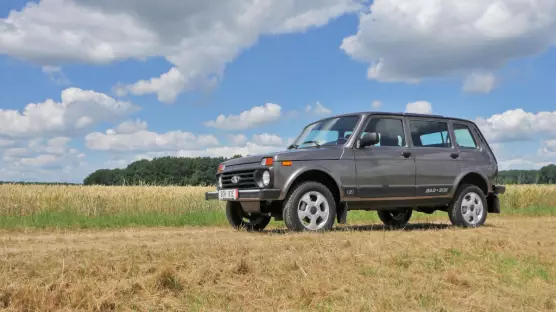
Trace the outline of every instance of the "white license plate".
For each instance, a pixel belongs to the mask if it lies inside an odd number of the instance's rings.
[[[225,190],[219,190],[218,196],[219,198],[219,200],[236,200],[238,197],[238,190],[236,189],[227,189]]]

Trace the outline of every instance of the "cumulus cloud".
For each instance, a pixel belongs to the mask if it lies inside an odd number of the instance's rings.
[[[203,149],[186,149],[164,153],[162,152],[149,152],[137,155],[132,160],[149,159],[162,156],[191,157],[231,157],[235,155],[240,155],[245,156],[249,155],[266,154],[276,152],[284,149],[276,146],[267,146],[259,145],[253,142],[249,142],[242,146],[227,146],[211,147]]]
[[[48,98],[45,102],[28,104],[22,111],[0,109],[0,136],[19,138],[28,137],[66,135],[75,135],[85,129],[105,121],[112,121],[137,111],[138,107],[129,102],[119,101],[105,94],[77,88],[69,88],[62,91],[60,103]]]
[[[0,171],[3,171],[7,177],[25,176],[27,179],[34,180],[47,170],[55,170],[50,172],[54,177],[61,172],[54,171],[65,169],[74,168],[79,166],[82,160],[86,155],[73,148],[67,146],[71,139],[67,137],[57,137],[49,139],[38,138],[30,140],[25,143],[19,142],[17,147],[6,149],[3,153],[2,162],[4,166],[0,166]],[[35,173],[35,178],[31,177]]]
[[[248,140],[246,136],[243,134],[236,134],[238,135],[230,134],[232,135],[228,135],[229,140],[231,144],[236,145],[241,145],[246,144]]]
[[[490,93],[494,89],[496,81],[495,75],[491,73],[472,73],[465,79],[462,88],[464,92],[471,93]]]
[[[273,134],[263,133],[264,134],[253,135],[252,141],[256,144],[264,146],[279,146],[283,145],[284,141],[281,137],[278,136]]]
[[[245,49],[253,45],[261,35],[299,32],[326,24],[332,19],[361,9],[360,0],[270,0],[264,1],[242,0],[190,1],[164,1],[163,6],[159,2],[148,0],[43,0],[38,3],[29,2],[21,11],[13,11],[5,18],[0,20],[0,52],[44,65],[57,66],[71,62],[105,64],[118,60],[133,59],[142,60],[151,57],[162,56],[174,66],[169,72],[158,77],[118,87],[119,94],[131,93],[138,94],[156,93],[161,101],[172,103],[180,92],[215,83],[222,75],[226,64],[232,61]]]
[[[70,80],[66,77],[62,70],[60,66],[54,66],[46,65],[42,67],[42,71],[49,76],[50,79],[54,82],[59,85],[66,85],[71,84]]]
[[[487,139],[491,142],[500,142],[523,141],[539,139],[543,137],[556,137],[556,129],[553,124],[556,124],[556,111],[552,112],[541,112],[535,113],[527,112],[522,109],[515,109],[506,111],[500,114],[495,114],[487,118],[479,117],[476,122]]]
[[[407,103],[405,112],[409,113],[426,114],[432,114],[432,106],[429,102],[425,101],[416,101],[418,102]]]
[[[332,113],[332,111],[331,110],[327,108],[318,101],[317,101],[314,106],[310,105],[307,105],[306,108],[306,112],[312,114],[324,116],[331,115]]]
[[[210,146],[219,145],[218,139],[212,135],[196,135],[190,132],[176,131],[171,131],[164,133],[158,133],[146,130],[146,122],[136,121],[132,126],[129,122],[122,123],[115,129],[108,129],[105,133],[99,132],[90,133],[85,138],[86,147],[92,150],[107,151],[132,152],[143,151],[174,151],[182,149],[195,149]]]
[[[226,116],[222,114],[218,116],[216,120],[205,122],[205,126],[226,130],[242,130],[256,127],[265,124],[277,121],[281,116],[281,106],[273,103],[268,103],[261,106],[256,106],[248,110],[243,112],[239,115],[232,115]]]
[[[556,2],[552,0],[446,0],[442,1],[420,0],[374,0],[369,11],[360,15],[358,31],[355,35],[344,38],[340,48],[353,58],[369,64],[367,78],[382,81],[394,81],[417,82],[425,78],[466,74],[479,70],[490,71],[498,69],[513,59],[530,56],[545,51],[556,42]]]
[[[382,101],[376,100],[372,102],[371,105],[373,109],[380,109],[383,105]]]

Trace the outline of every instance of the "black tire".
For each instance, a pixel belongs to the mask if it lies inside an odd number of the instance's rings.
[[[454,200],[449,206],[448,209],[449,219],[453,225],[461,227],[472,228],[482,226],[485,222],[487,217],[488,211],[487,201],[483,191],[478,186],[467,184],[459,187],[455,195]],[[470,205],[462,205],[463,201],[468,201]],[[478,217],[477,215],[480,210],[480,214]],[[470,212],[473,215],[469,215]]]
[[[410,219],[412,215],[412,209],[407,209],[407,210],[399,212],[385,211],[380,210],[378,211],[377,212],[380,219],[385,225],[395,227],[406,225]]]
[[[324,185],[320,183],[312,181],[309,181],[297,184],[284,201],[283,218],[286,226],[289,230],[298,232],[305,231],[317,232],[328,231],[332,228],[336,218],[336,201],[331,191]],[[319,207],[308,207],[300,202],[305,195],[309,195],[312,200],[319,192],[326,199],[326,203],[322,203]],[[310,228],[312,223],[306,226],[306,219],[301,219],[298,213],[298,209],[305,211],[312,216],[310,218],[316,218],[315,224],[319,227],[315,229]],[[328,205],[328,214],[325,220],[322,215],[326,209],[326,205]]]
[[[263,215],[249,215],[244,212],[239,202],[226,202],[226,214],[228,222],[234,229],[239,230],[243,229],[249,231],[262,231],[269,223],[272,217]]]

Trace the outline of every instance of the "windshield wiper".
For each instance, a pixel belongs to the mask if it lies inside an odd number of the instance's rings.
[[[307,144],[311,143],[316,145],[316,147],[320,147],[321,145],[316,141],[306,141],[301,144],[304,145],[302,144]]]
[[[291,144],[293,145],[288,146],[287,150],[288,148],[288,150],[291,149],[297,149],[298,145]]]

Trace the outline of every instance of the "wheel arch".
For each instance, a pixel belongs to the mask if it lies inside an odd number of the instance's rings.
[[[303,182],[308,181],[313,181],[321,183],[325,185],[333,194],[337,205],[341,202],[344,196],[339,179],[334,176],[330,171],[325,168],[321,167],[308,167],[304,168],[301,168],[295,171],[290,177],[287,181],[283,189],[282,197],[285,198],[289,195],[296,185]]]
[[[479,172],[473,171],[466,171],[461,174],[456,180],[452,189],[451,195],[454,196],[456,193],[460,185],[465,184],[472,184],[478,186],[483,192],[486,197],[489,193],[490,189],[488,179],[486,175]]]

